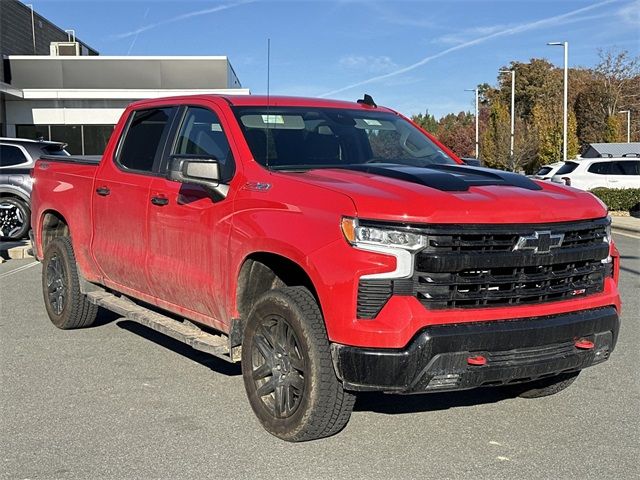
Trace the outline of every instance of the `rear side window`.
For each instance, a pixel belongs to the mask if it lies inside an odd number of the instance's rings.
[[[598,162],[592,164],[588,169],[589,173],[604,175],[613,173],[612,170],[612,162]]]
[[[640,161],[621,161],[619,162],[613,162],[618,165],[613,174],[620,175],[640,175]]]
[[[29,159],[25,156],[21,149],[16,146],[10,145],[0,145],[0,167],[7,167],[19,165],[28,163]]]
[[[218,161],[221,168],[223,182],[228,182],[234,175],[234,164],[230,147],[218,117],[215,113],[207,109],[198,107],[189,107],[184,118],[177,137],[174,154],[183,156],[204,157],[213,157]]]
[[[160,153],[162,149],[176,109],[172,107],[136,111],[132,114],[127,131],[118,156],[118,163],[124,168],[144,173],[154,172],[154,167],[159,159]]]
[[[536,175],[542,176],[547,174],[553,169],[550,167],[542,167],[537,173]]]
[[[556,172],[556,176],[557,175],[567,174],[572,172],[578,167],[578,163],[572,162],[567,162]]]

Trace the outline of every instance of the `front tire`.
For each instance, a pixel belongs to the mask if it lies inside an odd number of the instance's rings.
[[[20,240],[26,236],[30,227],[30,220],[31,212],[29,206],[22,200],[15,198],[2,198],[0,201],[0,238],[11,240]]]
[[[67,236],[54,239],[47,247],[44,256],[42,274],[42,282],[45,306],[51,322],[60,329],[72,329],[88,327],[93,324],[97,316],[98,307],[88,301],[86,297],[80,290],[80,279],[71,242]]]
[[[313,440],[333,435],[342,429],[348,421],[355,401],[355,396],[344,390],[334,371],[325,325],[317,302],[307,289],[300,287],[290,287],[268,291],[257,300],[246,322],[242,347],[242,371],[248,398],[254,412],[265,429],[278,438],[293,442]]]

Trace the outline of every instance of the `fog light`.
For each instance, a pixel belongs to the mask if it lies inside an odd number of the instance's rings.
[[[427,387],[428,390],[432,389],[451,388],[456,386],[460,377],[460,374],[444,374],[440,375],[437,375],[432,378]]]

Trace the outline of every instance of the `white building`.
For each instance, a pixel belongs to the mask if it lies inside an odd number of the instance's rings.
[[[208,93],[249,94],[249,90],[242,88],[239,80],[226,56],[173,57],[127,56],[119,57],[92,55],[77,56],[9,55],[5,61],[4,82],[0,82],[0,106],[7,136],[67,142],[70,153],[88,155],[101,153],[115,124],[126,105],[136,100],[166,96]]]

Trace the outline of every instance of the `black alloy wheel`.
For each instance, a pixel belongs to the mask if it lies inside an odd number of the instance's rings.
[[[46,273],[46,277],[47,293],[49,304],[53,312],[57,315],[61,315],[64,309],[67,296],[68,287],[66,279],[66,274],[64,264],[58,254],[54,253],[47,264]]]
[[[304,393],[305,385],[305,361],[300,351],[299,342],[294,331],[284,318],[277,315],[271,315],[262,321],[256,334],[252,347],[252,377],[255,384],[256,392],[272,415],[277,418],[286,418],[292,415],[298,408]]]
[[[23,201],[13,198],[5,198],[0,200],[0,238],[12,240],[18,240],[25,237],[30,226],[30,212],[29,208]]]

